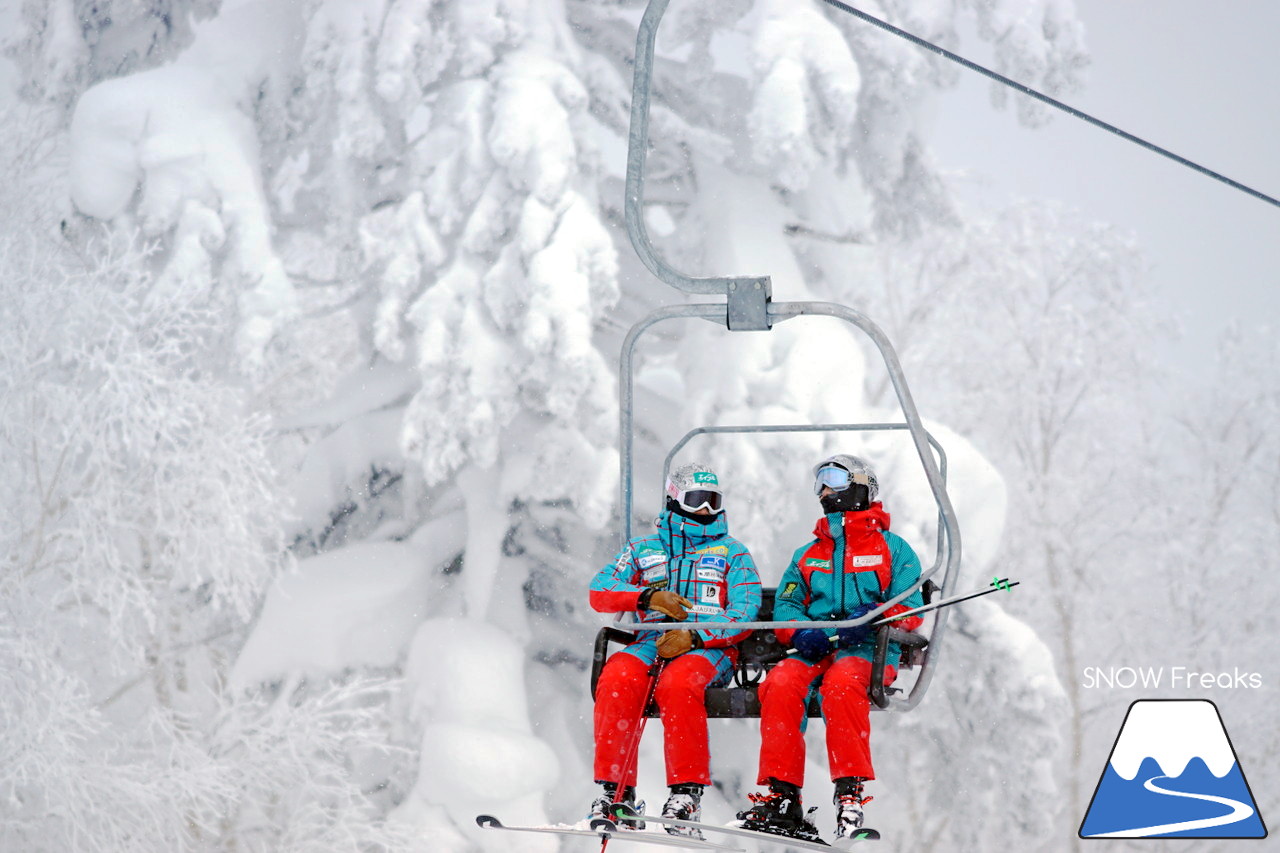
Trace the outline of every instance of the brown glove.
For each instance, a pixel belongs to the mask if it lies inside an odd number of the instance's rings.
[[[669,590],[656,590],[649,595],[646,609],[657,611],[677,621],[684,621],[687,617],[686,607],[692,607],[691,601]]]
[[[700,637],[692,631],[686,630],[673,630],[662,633],[657,642],[657,649],[658,655],[665,659],[673,658],[701,646]]]

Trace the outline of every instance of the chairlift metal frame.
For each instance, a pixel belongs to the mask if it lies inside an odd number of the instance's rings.
[[[787,425],[699,427],[686,435],[669,453],[664,464],[664,477],[676,452],[695,436],[707,433],[745,433],[866,430],[906,430],[910,434],[938,509],[938,541],[936,561],[919,579],[922,587],[941,569],[943,580],[940,590],[944,596],[954,591],[961,571],[961,539],[957,519],[945,487],[945,454],[922,424],[895,351],[884,332],[863,313],[831,302],[773,302],[770,276],[690,277],[667,264],[652,246],[643,218],[643,196],[649,137],[648,128],[654,50],[658,28],[670,0],[649,0],[638,28],[629,133],[625,206],[626,231],[639,258],[660,281],[688,294],[723,295],[726,301],[674,305],[658,308],[632,326],[624,340],[620,356],[620,498],[623,546],[631,538],[633,499],[633,424],[635,347],[643,334],[659,323],[675,319],[702,319],[735,331],[767,331],[780,322],[802,316],[831,316],[851,323],[870,338],[881,355],[904,416],[904,424]],[[949,613],[945,608],[937,611],[918,677],[905,700],[875,695],[877,707],[907,711],[919,703],[931,681]],[[846,627],[870,622],[914,592],[914,587],[857,620],[805,623],[812,627]],[[700,627],[768,629],[794,627],[794,623],[772,621],[748,623],[699,623]],[[646,623],[645,629],[682,627],[680,623]],[[887,627],[881,628],[882,638],[903,633]],[[597,643],[597,666],[601,665],[601,645]]]

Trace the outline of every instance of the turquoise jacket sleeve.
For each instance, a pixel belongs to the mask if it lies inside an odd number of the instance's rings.
[[[595,611],[610,613],[636,611],[638,598],[645,588],[637,582],[637,569],[633,560],[634,549],[634,540],[625,546],[609,564],[600,569],[589,584],[589,604]]]
[[[886,530],[884,534],[890,549],[892,564],[892,578],[887,598],[892,598],[920,583],[921,563],[913,548],[901,537]],[[906,609],[912,609],[923,605],[923,599],[921,589],[917,589],[902,602]]]
[[[920,584],[921,563],[913,548],[903,539],[895,534],[885,530],[884,535],[889,546],[891,555],[892,578],[886,601]],[[914,592],[901,602],[885,612],[886,617],[922,606],[923,602],[922,589],[916,588]],[[922,616],[911,616],[897,621],[894,625],[898,630],[913,631],[923,623]]]

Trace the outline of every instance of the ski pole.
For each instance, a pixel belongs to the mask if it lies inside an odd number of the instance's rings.
[[[927,612],[999,591],[1007,591],[1021,582],[1016,581],[1010,582],[1008,578],[994,578],[989,588],[962,595],[944,599],[885,618],[880,619],[875,622],[871,623],[872,627],[878,627],[905,618]]]
[[[638,762],[638,750],[647,720],[645,712],[654,697],[659,678],[667,660],[658,655],[650,668],[650,677],[645,698],[640,708],[639,715],[623,766],[623,771],[614,795],[614,804],[621,802],[625,794],[628,779],[632,776]],[[611,837],[606,835],[602,840],[600,853],[604,853]]]
[[[1006,591],[1021,583],[1017,581],[1011,581],[1007,578],[994,578],[989,588],[941,600],[888,617],[879,619],[868,625],[873,628],[880,627],[911,616],[931,611],[999,591]],[[838,635],[829,638],[832,645],[838,647],[839,640]],[[789,657],[797,652],[793,649],[787,652]]]

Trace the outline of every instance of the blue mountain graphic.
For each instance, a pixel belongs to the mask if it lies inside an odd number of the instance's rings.
[[[1218,803],[1173,796],[1147,790],[1143,783],[1165,775],[1154,758],[1146,757],[1133,780],[1125,780],[1108,764],[1080,831],[1083,836],[1116,832],[1193,820],[1211,819],[1231,814],[1232,808]],[[1201,758],[1191,759],[1180,776],[1160,778],[1157,783],[1163,789],[1185,793],[1214,795],[1242,802],[1253,807],[1254,813],[1246,819],[1223,825],[1164,834],[1152,837],[1262,838],[1267,834],[1237,763],[1222,779],[1215,777]]]

